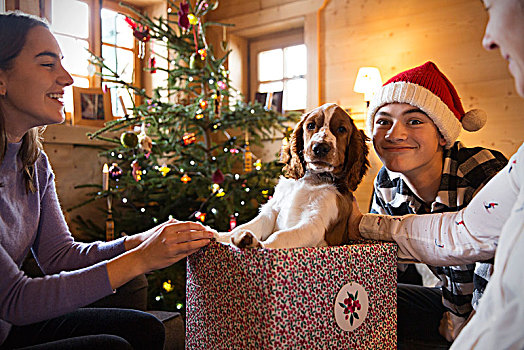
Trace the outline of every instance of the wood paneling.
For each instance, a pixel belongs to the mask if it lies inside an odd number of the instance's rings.
[[[44,150],[48,156],[55,174],[56,188],[62,208],[71,231],[77,238],[83,238],[76,226],[72,221],[77,215],[81,215],[84,219],[89,219],[103,227],[105,222],[105,214],[100,210],[105,208],[105,201],[101,200],[69,212],[68,209],[88,199],[87,193],[97,190],[93,188],[83,189],[75,189],[77,185],[92,184],[102,184],[102,170],[103,164],[102,159],[98,157],[99,147],[107,146],[107,143],[95,140],[89,140],[86,135],[87,132],[94,132],[96,128],[62,125],[52,125],[47,127],[44,136]]]

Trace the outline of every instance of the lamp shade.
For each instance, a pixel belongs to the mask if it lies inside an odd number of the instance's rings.
[[[370,101],[374,90],[382,85],[382,81],[380,73],[377,67],[361,67],[359,69],[353,90],[358,93],[365,93],[365,101]]]

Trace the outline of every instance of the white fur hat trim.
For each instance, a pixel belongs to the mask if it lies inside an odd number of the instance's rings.
[[[419,108],[427,114],[431,118],[446,141],[446,147],[448,148],[455,142],[459,135],[462,128],[461,123],[454,114],[440,98],[429,90],[420,85],[407,82],[395,82],[384,86],[377,90],[369,106],[366,124],[369,135],[372,135],[375,114],[382,106],[392,103],[406,103]]]

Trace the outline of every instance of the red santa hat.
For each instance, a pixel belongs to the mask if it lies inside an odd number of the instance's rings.
[[[462,128],[471,132],[479,130],[485,125],[487,118],[485,111],[474,109],[465,113],[457,92],[452,84],[433,62],[429,61],[422,65],[398,74],[386,82],[375,94],[372,99],[368,110],[367,123],[368,131],[372,133],[375,114],[382,106],[392,103],[406,103],[419,108],[431,118],[447,142],[446,147],[450,147],[456,140]]]

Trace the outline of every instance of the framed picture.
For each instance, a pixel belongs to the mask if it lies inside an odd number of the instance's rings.
[[[112,113],[111,98],[110,92],[104,93],[101,88],[87,88],[73,87],[73,100],[74,104],[73,125],[81,125],[101,127],[104,126],[104,123],[113,119]]]
[[[255,101],[258,102],[267,108],[275,111],[279,113],[283,113],[283,91],[277,91],[275,92],[264,93],[258,92],[255,93]]]

